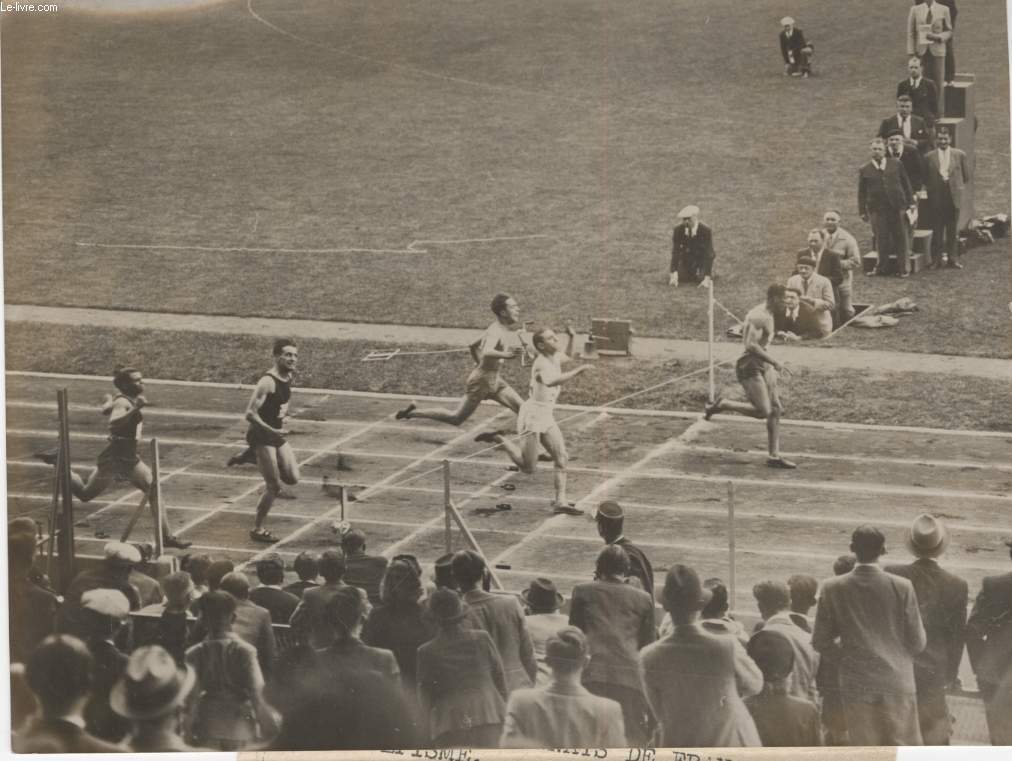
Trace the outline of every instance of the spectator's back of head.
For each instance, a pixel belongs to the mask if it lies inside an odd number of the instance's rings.
[[[182,569],[189,573],[194,585],[199,586],[206,586],[208,572],[213,562],[210,556],[203,554],[190,556],[185,564],[182,565]]]
[[[284,579],[284,561],[278,553],[271,552],[265,555],[256,562],[256,570],[258,579],[262,585],[280,585]]]
[[[322,553],[318,564],[319,572],[327,583],[335,583],[341,581],[346,571],[346,563],[343,551],[336,549],[330,549]]]
[[[29,658],[26,671],[28,685],[41,704],[44,715],[57,717],[65,714],[75,702],[89,694],[94,680],[94,660],[85,644],[75,637],[67,635],[51,635],[43,640]]]
[[[601,578],[608,576],[614,576],[623,577],[629,574],[629,557],[625,550],[618,544],[610,544],[601,549],[597,557],[595,567],[596,577]]]
[[[840,555],[834,562],[833,567],[834,575],[840,576],[849,573],[854,567],[856,563],[856,557],[852,554]]]
[[[319,569],[317,557],[311,552],[305,551],[298,554],[295,559],[293,565],[294,570],[301,581],[314,581],[319,574]]]
[[[338,632],[339,638],[343,639],[355,632],[358,626],[362,624],[369,609],[368,602],[364,592],[357,587],[346,586],[336,590],[327,603],[325,613],[327,621]]]
[[[486,569],[485,560],[478,553],[471,550],[461,550],[454,554],[451,564],[453,576],[461,590],[468,590],[478,585],[481,580]]]
[[[706,619],[720,619],[728,612],[729,606],[728,592],[727,588],[722,580],[716,577],[707,579],[704,583],[704,589],[709,590],[712,596],[707,604],[701,611],[701,618]]]
[[[711,591],[704,588],[697,574],[693,568],[682,564],[675,564],[666,574],[662,597],[665,609],[671,614],[673,619],[677,616],[692,614],[703,609],[711,599]]]
[[[803,574],[791,575],[787,582],[790,592],[790,605],[793,612],[807,613],[817,600],[818,580],[811,575]]]
[[[22,575],[26,574],[33,564],[36,548],[34,536],[23,533],[10,534],[8,538],[8,553],[9,566],[12,573]]]
[[[238,600],[243,601],[249,599],[250,585],[248,578],[244,574],[237,572],[232,572],[222,577],[219,587],[220,590],[228,593]]]
[[[28,535],[35,538],[39,535],[39,526],[34,519],[26,516],[22,516],[11,519],[8,523],[8,537],[23,534]]]
[[[795,656],[792,644],[785,635],[779,632],[763,629],[752,636],[747,647],[748,654],[758,666],[764,677],[764,681],[770,684],[784,680],[790,675],[793,669]]]
[[[789,608],[790,604],[790,590],[786,583],[778,581],[766,580],[760,582],[753,587],[753,594],[756,600],[760,612],[764,619]]]
[[[595,513],[595,519],[598,529],[599,535],[607,540],[618,537],[623,533],[624,513],[619,503],[609,500],[601,503],[598,507]]]
[[[236,611],[237,599],[226,591],[217,590],[208,593],[201,597],[201,610],[209,631],[231,623]]]
[[[546,662],[555,673],[569,674],[582,669],[587,662],[588,648],[586,637],[580,629],[574,626],[566,626],[549,636],[545,644]]]
[[[366,537],[364,532],[359,529],[353,528],[345,532],[341,539],[341,545],[342,549],[346,555],[353,555],[358,554],[364,551],[366,546]]]
[[[163,577],[159,582],[166,601],[167,608],[178,609],[188,607],[194,591],[194,585],[190,574],[185,571],[178,571]]]
[[[420,577],[413,566],[409,563],[401,560],[395,560],[388,565],[381,583],[380,597],[384,604],[393,606],[415,602],[421,597],[423,591]]]
[[[865,524],[856,528],[852,535],[851,549],[856,557],[858,563],[868,563],[876,561],[881,555],[885,554],[885,539],[881,531],[873,526]]]
[[[210,590],[217,590],[222,579],[234,570],[234,566],[232,562],[228,560],[216,560],[211,563],[206,572],[206,582]]]
[[[457,589],[457,583],[452,572],[452,565],[453,553],[448,553],[437,558],[434,564],[434,580],[437,587],[440,588]]]

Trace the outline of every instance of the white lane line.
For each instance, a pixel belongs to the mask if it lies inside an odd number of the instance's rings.
[[[289,248],[222,246],[161,244],[137,244],[85,242],[77,241],[74,245],[78,247],[110,249],[192,251],[218,253],[272,253],[295,254],[336,254],[357,253],[380,254],[409,254],[428,253],[423,249],[416,249],[409,247],[405,249],[378,249],[354,247],[334,248]]]
[[[518,241],[526,240],[543,239],[558,240],[555,236],[544,234],[529,234],[531,235],[507,236],[503,236],[480,238],[436,239],[421,239],[412,241],[408,246],[408,250],[414,250],[417,245],[422,244],[445,244],[476,243],[488,243]]]
[[[781,425],[849,432],[857,431],[880,432],[892,432],[980,438],[997,438],[1012,441],[1012,432],[959,429],[949,429],[909,426],[786,419],[781,419]],[[556,409],[605,412],[610,415],[691,420],[697,420],[701,416],[699,412],[558,404]],[[460,400],[455,397],[432,396],[300,387],[299,393],[394,401],[419,400],[451,403]],[[209,388],[231,390],[252,390],[254,386],[249,384],[153,379],[145,378],[145,385],[161,385],[194,388]],[[96,382],[106,387],[110,381],[103,376],[7,370],[6,375],[16,377],[42,378]],[[744,425],[754,425],[763,421],[753,421],[737,416],[715,415],[713,420]],[[498,406],[495,401],[486,401],[485,405]]]

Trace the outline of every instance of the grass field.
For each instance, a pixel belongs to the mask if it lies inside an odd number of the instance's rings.
[[[865,241],[870,232],[855,216],[855,174],[880,119],[892,112],[894,85],[904,74],[903,31],[907,5],[834,3],[792,10],[817,46],[817,77],[807,81],[782,78],[775,34],[783,3],[710,0],[706,3],[518,2],[431,3],[234,0],[193,12],[132,17],[75,14],[5,17],[3,25],[4,190],[6,299],[13,302],[471,326],[485,322],[487,297],[499,288],[512,290],[531,315],[550,322],[604,316],[631,318],[642,334],[701,338],[705,329],[705,299],[690,287],[672,293],[664,284],[673,212],[686,203],[697,202],[716,231],[718,298],[739,314],[758,301],[764,284],[787,275],[806,231],[828,206],[840,206],[847,226]],[[904,331],[849,332],[840,343],[865,347],[1007,356],[1012,352],[1006,306],[1009,263],[1007,242],[969,256],[967,271],[934,273],[906,281],[860,280],[858,297],[876,303],[911,294],[926,310]],[[1001,3],[977,3],[959,15],[958,68],[978,75],[977,200],[980,212],[1007,211],[1009,203],[1007,26]]]

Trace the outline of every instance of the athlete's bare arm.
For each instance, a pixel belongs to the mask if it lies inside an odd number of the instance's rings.
[[[267,432],[280,435],[283,435],[283,431],[275,429],[266,423],[259,415],[259,410],[268,395],[272,393],[277,389],[274,380],[269,376],[265,374],[258,382],[246,410],[245,419],[252,424],[257,426]]]
[[[782,370],[783,366],[767,352],[763,341],[773,334],[773,319],[771,315],[763,310],[753,310],[748,313],[743,334],[743,342],[745,351],[756,355],[772,365],[778,370]]]
[[[146,403],[146,399],[142,396],[138,396],[134,403],[124,397],[120,396],[112,401],[108,411],[110,423],[122,420],[126,420],[139,413]]]

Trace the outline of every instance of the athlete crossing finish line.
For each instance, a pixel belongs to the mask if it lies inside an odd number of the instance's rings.
[[[794,469],[796,464],[782,457],[779,448],[779,422],[783,411],[778,388],[779,373],[790,371],[770,355],[767,350],[774,334],[774,314],[783,312],[785,308],[786,285],[773,284],[768,288],[766,302],[752,308],[746,315],[743,333],[744,354],[736,361],[736,375],[750,403],[723,400],[718,396],[714,402],[704,407],[704,418],[709,421],[713,414],[726,411],[766,420],[767,428],[769,457],[766,464],[773,468]]]

